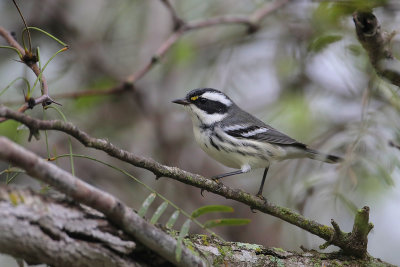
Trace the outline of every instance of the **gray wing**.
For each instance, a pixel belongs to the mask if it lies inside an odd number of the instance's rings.
[[[236,138],[240,138],[247,139],[264,141],[270,143],[281,145],[288,145],[301,147],[306,148],[305,144],[299,142],[283,133],[282,133],[246,112],[242,110],[237,106],[234,108],[238,109],[231,113],[232,115],[226,118],[221,126],[227,134]]]

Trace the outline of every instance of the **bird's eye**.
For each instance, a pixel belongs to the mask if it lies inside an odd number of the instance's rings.
[[[206,103],[207,100],[204,98],[199,98],[200,103],[202,104]]]

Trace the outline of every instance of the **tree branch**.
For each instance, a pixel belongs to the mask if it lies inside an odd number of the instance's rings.
[[[0,116],[18,121],[26,125],[30,130],[32,135],[37,135],[39,130],[55,130],[64,132],[74,137],[85,146],[101,150],[114,157],[138,167],[146,169],[154,173],[158,177],[168,177],[181,182],[187,184],[203,189],[233,200],[246,204],[252,208],[271,215],[297,226],[311,233],[320,237],[328,242],[327,246],[332,244],[338,246],[346,253],[356,255],[363,257],[367,255],[367,242],[362,246],[354,246],[354,240],[350,238],[352,233],[348,233],[338,232],[336,228],[329,227],[307,219],[303,216],[294,212],[287,208],[280,207],[238,189],[232,189],[220,183],[215,182],[202,176],[188,172],[175,167],[171,167],[160,164],[152,159],[141,157],[117,147],[106,140],[94,138],[82,131],[72,124],[56,120],[46,121],[35,119],[24,114],[15,112],[5,107],[0,107]]]
[[[0,253],[5,253],[24,260],[31,264],[45,263],[54,266],[142,266],[163,266],[168,262],[144,247],[131,241],[116,228],[100,213],[78,203],[69,201],[62,197],[49,197],[28,189],[12,186],[0,186],[0,248]],[[216,238],[202,235],[191,235],[185,238],[184,243],[198,250],[212,266],[226,265],[231,266],[240,266],[244,263],[256,266],[300,266],[335,266],[339,265],[352,266],[394,266],[374,258],[368,258],[362,261],[357,258],[336,253],[321,253],[311,250],[306,250],[302,253],[288,251],[278,248],[266,248],[260,245],[237,242],[224,242]]]
[[[194,235],[185,242],[190,244],[194,247],[203,252],[208,261],[213,263],[213,266],[311,266],[364,266],[395,267],[393,265],[371,257],[366,258],[362,260],[351,256],[344,255],[340,253],[320,253],[314,250],[306,250],[305,248],[303,253],[289,251],[279,248],[266,248],[260,245],[237,242],[223,242],[215,238],[198,235]]]
[[[52,266],[138,266],[137,262],[133,256],[137,245],[133,242],[128,240],[128,236],[121,235],[117,228],[110,224],[102,214],[91,209],[81,207],[76,204],[67,202],[65,199],[55,200],[53,198],[45,197],[28,189],[0,186],[0,243],[0,252],[5,253],[24,260],[30,264],[41,264],[45,263]]]
[[[375,15],[370,11],[356,11],[353,15],[353,19],[355,26],[358,39],[361,44],[368,54],[370,61],[376,72],[379,76],[386,79],[395,85],[400,86],[400,62],[394,58],[390,50],[390,40],[394,37],[394,33],[389,34],[382,32],[381,27]]]
[[[148,223],[115,197],[92,186],[73,176],[69,173],[50,163],[40,158],[31,152],[4,137],[0,137],[0,159],[10,163],[23,169],[30,175],[64,193],[75,200],[101,212],[113,223],[125,232],[167,260],[178,266],[205,266],[204,262],[185,247],[182,248],[182,259],[178,262],[175,257],[175,253],[177,245],[177,241],[173,238],[154,226]],[[20,115],[27,116],[21,113],[14,113]]]

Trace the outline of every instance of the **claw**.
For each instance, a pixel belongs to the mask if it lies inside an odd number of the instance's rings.
[[[205,189],[201,189],[201,196],[204,197],[203,193]]]
[[[219,178],[217,177],[211,177],[211,179],[209,179],[217,183],[218,184],[222,184],[219,180]],[[203,193],[205,189],[201,189],[201,195],[204,197]]]
[[[210,179],[218,184],[222,183],[221,182],[218,178],[212,178]]]
[[[260,198],[264,203],[265,204],[267,204],[267,199],[261,194],[256,194],[256,197]]]

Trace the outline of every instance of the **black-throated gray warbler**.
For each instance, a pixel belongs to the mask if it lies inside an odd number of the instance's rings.
[[[239,108],[230,98],[223,93],[215,89],[209,88],[193,89],[183,98],[171,102],[182,105],[188,110],[191,116],[195,138],[200,147],[209,155],[221,163],[231,168],[240,169],[235,171],[226,173],[212,177],[212,179],[216,181],[221,178],[229,176],[248,172],[252,169],[259,168],[265,168],[262,180],[257,196],[262,197],[262,193],[264,184],[271,161],[278,161],[295,158],[309,158],[329,163],[337,163],[342,159],[332,155],[326,155],[309,148],[305,145],[280,132]]]

